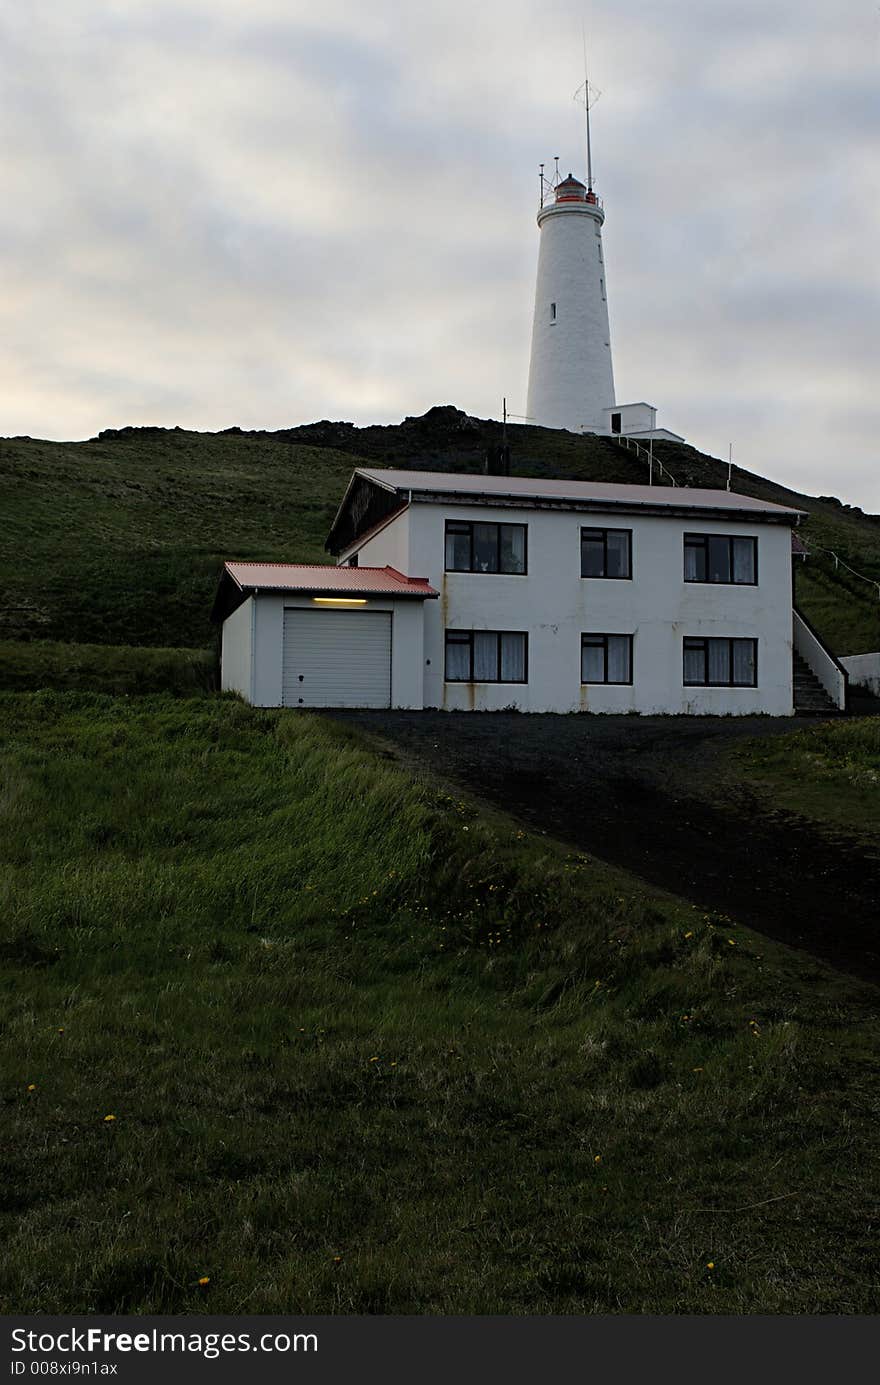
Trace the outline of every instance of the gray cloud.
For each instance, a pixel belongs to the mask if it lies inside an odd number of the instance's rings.
[[[70,0],[62,7],[18,7],[0,19],[4,205],[0,243],[9,279],[0,335],[1,431],[70,438],[125,423],[277,427],[324,416],[390,421],[448,399],[477,414],[498,414],[502,394],[523,413],[537,234],[534,222],[537,162],[559,153],[566,168],[583,166],[581,117],[570,97],[581,79],[580,7],[569,0],[422,3],[282,0]],[[603,92],[594,114],[597,177],[607,205],[606,250],[616,372],[621,398],[651,398],[669,426],[722,455],[733,437],[743,466],[880,509],[875,457],[880,179],[875,163],[878,12],[868,3],[777,3],[621,0],[592,8],[593,77]]]

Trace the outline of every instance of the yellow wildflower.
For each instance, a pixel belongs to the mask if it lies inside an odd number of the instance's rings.
[[[198,1281],[199,1286],[205,1287],[210,1282],[210,1278],[207,1276],[201,1276]]]
[[[117,1119],[114,1114],[107,1114],[104,1118],[105,1123],[113,1122]]]

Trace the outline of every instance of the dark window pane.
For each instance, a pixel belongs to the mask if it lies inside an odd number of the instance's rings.
[[[607,531],[607,560],[606,577],[629,577],[630,573],[629,550],[630,533],[622,531]]]
[[[599,683],[604,682],[604,641],[600,639],[596,640],[585,639],[582,644],[582,662],[581,681],[585,683]]]
[[[753,686],[756,682],[756,642],[750,639],[737,639],[733,642],[733,684],[741,686]]]
[[[705,655],[703,642],[685,640],[684,644],[683,667],[684,682],[688,684],[703,684],[705,680]]]
[[[706,581],[706,554],[704,544],[691,541],[686,538],[684,549],[684,576],[686,581]]]
[[[514,633],[501,634],[501,681],[524,681],[526,674],[526,634]]]
[[[604,564],[604,538],[601,531],[583,530],[582,534],[581,547],[581,575],[585,577],[600,577],[605,575]]]
[[[474,669],[473,676],[475,681],[498,681],[498,635],[493,632],[475,632],[473,637],[474,643]]]
[[[708,541],[708,577],[711,582],[731,582],[730,561],[730,542],[727,537],[709,536]]]
[[[730,642],[726,639],[710,639],[708,643],[709,659],[709,684],[729,684],[731,680],[730,655]]]
[[[498,526],[494,524],[487,524],[475,523],[473,527],[474,558],[473,565],[473,571],[495,573],[498,569]]]
[[[525,573],[525,544],[526,530],[525,526],[504,524],[500,526],[501,540],[501,571],[505,573]]]
[[[732,542],[733,550],[733,579],[734,583],[753,584],[756,580],[755,562],[756,552],[756,544],[753,538],[734,538]]]
[[[448,571],[471,571],[471,540],[469,527],[462,531],[449,525],[446,532],[446,549],[445,566]]]

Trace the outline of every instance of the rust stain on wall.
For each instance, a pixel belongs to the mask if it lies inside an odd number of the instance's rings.
[[[448,698],[449,690],[445,680],[445,632],[448,626],[448,601],[447,578],[445,572],[440,583],[439,599],[438,601],[441,619],[441,636],[443,640],[443,646],[441,650],[441,657],[443,661],[443,667],[441,671],[442,685],[442,710],[448,710]]]

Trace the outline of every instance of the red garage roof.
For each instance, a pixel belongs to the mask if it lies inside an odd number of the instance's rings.
[[[438,597],[438,593],[423,577],[409,577],[392,567],[355,567],[324,564],[287,564],[231,561],[225,563],[213,612],[214,620],[224,620],[251,592],[268,591],[344,597],[374,596],[425,600]]]
[[[408,577],[389,565],[382,568],[295,564],[228,562],[223,566],[239,587],[290,591],[369,594],[430,598],[438,595],[425,578]]]

